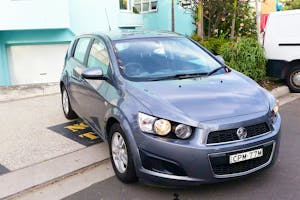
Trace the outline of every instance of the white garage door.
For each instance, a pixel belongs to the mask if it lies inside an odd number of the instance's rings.
[[[36,45],[14,46],[10,46],[7,48],[10,76],[12,85],[27,84],[38,83],[59,82],[60,77],[62,70],[66,53],[69,44],[52,44],[50,45]]]

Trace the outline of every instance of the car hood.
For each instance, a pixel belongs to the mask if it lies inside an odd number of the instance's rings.
[[[197,122],[201,122],[255,113],[265,111],[267,112],[269,108],[269,102],[267,97],[263,90],[251,79],[237,72],[233,71],[232,72],[225,74],[199,78],[175,80],[154,81],[146,82],[130,82],[129,90],[128,91],[151,111],[151,115],[176,121],[186,120],[192,120]]]

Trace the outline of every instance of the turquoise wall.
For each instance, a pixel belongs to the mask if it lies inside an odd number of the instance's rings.
[[[120,11],[119,6],[119,1],[117,0],[110,1],[104,0],[79,0],[75,1],[73,0],[69,0],[70,29],[75,33],[78,34],[86,32],[109,32],[109,24],[112,30],[117,29],[121,27],[138,27],[143,25],[143,16],[135,13],[129,12]]]
[[[109,28],[108,22],[106,14],[107,13],[110,25],[112,29],[117,29],[123,27],[139,27],[151,30],[167,30],[171,31],[171,0],[158,0],[158,11],[156,12],[140,14],[136,14],[128,12],[123,12],[119,10],[118,0],[114,0],[109,2],[105,0],[69,0],[69,10],[71,30],[77,34],[85,32],[107,32]],[[177,0],[174,0],[175,24],[175,32],[177,32],[186,35],[191,35],[195,29],[191,13],[185,12],[187,11],[177,4]]]
[[[171,31],[171,1],[169,0],[159,0],[158,3],[158,12],[149,13],[143,14],[144,26],[145,29],[154,30],[164,30]],[[176,0],[174,0],[174,10],[175,32],[186,35],[191,35],[195,29],[195,27],[193,24],[193,19],[192,14],[184,9],[180,6],[178,4]]]
[[[74,35],[70,30],[66,29],[49,29],[47,30],[30,30],[8,31],[0,31],[0,86],[5,86],[10,85],[10,78],[8,65],[6,47],[10,45],[19,45],[42,44],[65,43],[70,42],[74,36]]]

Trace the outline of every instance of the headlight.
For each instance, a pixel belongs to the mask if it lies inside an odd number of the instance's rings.
[[[164,136],[170,133],[171,129],[171,123],[169,121],[162,119],[158,119],[160,120],[156,120],[154,124],[154,129],[155,133],[159,135]]]
[[[150,133],[159,135],[160,136],[167,136],[169,133],[171,138],[175,138],[176,137],[182,139],[186,139],[190,137],[192,133],[192,129],[189,125],[179,124],[175,122],[171,122],[165,119],[161,119],[142,113],[138,113],[138,123],[140,128],[142,132]]]
[[[275,104],[273,108],[273,111],[276,115],[278,113],[279,109],[279,100],[276,100]]]
[[[191,127],[183,124],[178,124],[180,125],[177,125],[175,129],[175,133],[178,138],[185,139],[191,136],[192,132],[192,131]]]
[[[277,100],[275,100],[273,104],[272,109],[270,115],[272,123],[275,123],[276,121],[279,109],[279,101]]]

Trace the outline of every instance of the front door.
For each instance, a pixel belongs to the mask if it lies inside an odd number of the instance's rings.
[[[104,128],[104,118],[108,108],[109,108],[111,93],[116,93],[116,89],[113,87],[112,83],[108,80],[90,80],[86,79],[84,80],[87,92],[86,99],[86,103],[84,108],[86,112],[87,119],[89,123],[93,128],[97,129],[100,134],[105,133]],[[101,68],[104,76],[110,77],[111,73],[110,65],[110,61],[108,52],[104,42],[99,39],[95,39],[92,44],[90,50],[89,55],[87,61],[87,67],[89,68],[93,67],[97,67]]]

